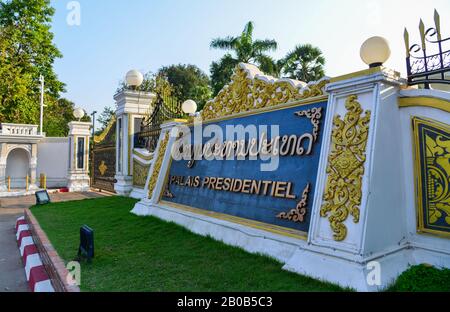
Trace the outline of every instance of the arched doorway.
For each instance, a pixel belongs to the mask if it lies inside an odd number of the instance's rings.
[[[6,169],[6,178],[11,177],[11,189],[26,189],[26,177],[29,175],[30,163],[29,155],[27,151],[21,148],[16,148],[10,152],[7,158]]]

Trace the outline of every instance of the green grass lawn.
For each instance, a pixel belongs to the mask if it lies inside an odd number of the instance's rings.
[[[95,230],[95,258],[92,264],[82,263],[82,271],[81,290],[86,291],[343,291],[340,287],[281,270],[282,264],[268,257],[250,254],[238,248],[228,246],[213,239],[196,235],[175,224],[162,221],[152,217],[137,217],[129,212],[137,201],[121,197],[107,197],[98,199],[51,204],[46,206],[34,207],[32,211],[62,258],[67,262],[76,258],[79,241],[79,227],[86,224]],[[418,267],[400,277],[399,282],[391,287],[391,291],[418,290],[434,290],[432,286],[436,284],[428,279],[431,268]],[[449,270],[446,270],[446,279],[441,281],[439,288],[448,290]],[[419,274],[423,287],[414,282]],[[444,274],[431,275],[439,279]],[[421,269],[428,270],[424,274]]]

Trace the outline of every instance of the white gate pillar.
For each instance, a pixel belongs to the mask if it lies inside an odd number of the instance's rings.
[[[140,121],[146,116],[152,114],[152,104],[156,96],[154,93],[128,90],[122,90],[113,97],[117,104],[116,117],[117,121],[116,126],[116,181],[114,188],[118,195],[127,196],[131,193],[133,186],[133,181],[132,174],[133,170],[132,153],[134,146],[134,137],[136,133],[140,131]]]
[[[82,192],[89,191],[90,187],[89,166],[89,139],[91,135],[91,123],[83,122],[71,122],[69,125],[69,152],[70,150],[69,159],[68,186],[70,192]]]

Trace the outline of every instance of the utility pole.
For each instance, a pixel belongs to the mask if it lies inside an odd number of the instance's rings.
[[[44,83],[45,85],[44,76],[42,75],[40,75],[39,80],[41,83],[41,89],[40,106],[40,134],[42,137],[43,133],[43,120],[44,102]]]
[[[91,178],[91,186],[93,186],[95,182],[95,155],[94,151],[95,145],[95,120],[96,122],[95,116],[97,113],[97,111],[95,111],[91,114],[92,118],[93,125],[92,134],[92,140],[91,159],[91,163],[92,167],[91,168],[91,174],[90,172]]]

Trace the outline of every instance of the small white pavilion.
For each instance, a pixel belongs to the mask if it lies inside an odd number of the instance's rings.
[[[0,123],[0,197],[33,193],[40,188],[68,188],[72,191],[84,191],[89,189],[89,153],[90,123],[78,122],[72,122],[68,124],[70,129],[68,137],[56,138],[46,137],[45,133],[40,133],[37,125],[16,124],[8,123]],[[40,179],[41,175],[45,177],[45,186]]]

